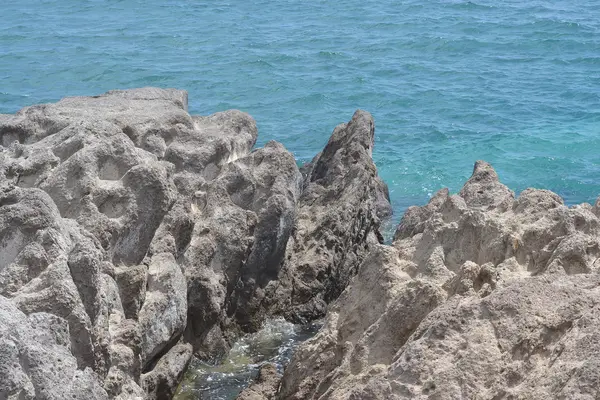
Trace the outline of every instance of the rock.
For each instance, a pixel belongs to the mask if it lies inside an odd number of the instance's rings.
[[[336,299],[356,273],[360,264],[372,245],[383,241],[379,229],[380,221],[378,215],[390,214],[387,188],[377,176],[377,171],[371,156],[374,143],[374,121],[369,113],[358,110],[349,123],[337,126],[323,151],[302,171],[305,175],[304,188],[299,204],[296,228],[286,250],[286,257],[278,278],[267,290],[267,296],[272,312],[284,315],[287,319],[298,322],[308,321],[324,316],[328,303]]]
[[[600,359],[595,337],[600,325],[598,310],[598,259],[600,248],[599,220],[591,205],[566,207],[558,196],[546,190],[527,189],[517,198],[502,184],[489,164],[478,161],[472,177],[457,196],[442,190],[424,207],[410,207],[399,225],[393,246],[375,246],[364,260],[357,275],[336,302],[330,306],[324,326],[316,336],[299,347],[284,374],[277,399],[358,399],[561,398],[594,398],[600,377],[595,371]]]
[[[145,394],[139,385],[141,371],[160,364],[159,360],[178,340],[185,328],[187,317],[187,281],[182,269],[181,259],[192,238],[193,221],[189,218],[173,219],[172,210],[190,209],[195,184],[214,179],[227,164],[249,153],[256,140],[257,132],[253,118],[236,110],[205,117],[190,116],[187,112],[187,93],[183,91],[146,88],[123,91],[112,91],[100,96],[67,98],[56,103],[28,107],[11,116],[2,116],[0,124],[0,249],[0,292],[28,315],[44,313],[62,318],[68,323],[69,349],[84,377],[93,376],[102,383],[111,398],[144,398]]]
[[[304,178],[292,154],[275,141],[253,150],[257,137],[256,123],[248,114],[233,110],[202,117],[187,114],[187,92],[170,89],[145,88],[110,92],[99,96],[66,98],[56,103],[27,107],[13,115],[0,117],[0,295],[22,318],[45,315],[60,329],[61,346],[47,346],[48,360],[69,359],[68,372],[56,378],[62,387],[51,388],[53,375],[26,368],[0,369],[0,393],[21,393],[25,397],[53,398],[87,392],[114,399],[169,398],[194,354],[207,359],[219,359],[241,333],[258,330],[267,316],[282,314],[297,321],[322,317],[327,304],[340,294],[371,247],[380,241],[379,218],[390,213],[387,186],[379,179],[371,157],[374,131],[372,116],[359,110],[350,122],[336,128],[326,148],[316,158]],[[17,352],[7,349],[7,357],[17,357]]]
[[[97,271],[89,268],[86,276],[81,272],[80,265],[86,263],[85,257],[81,257],[82,248],[74,245],[74,237],[83,245],[90,245],[77,229],[69,229],[69,225],[61,225],[60,214],[47,194],[38,189],[23,189],[9,185],[0,188],[0,253],[3,254],[0,267],[0,294],[12,299],[14,303],[26,314],[45,312],[64,318],[68,322],[71,339],[71,346],[81,368],[97,366],[98,359],[94,353],[94,339],[92,321],[88,314],[75,282],[87,287],[98,278]],[[93,289],[86,291],[89,310],[92,315],[97,314],[97,295]],[[70,248],[74,257],[68,260],[65,250]]]
[[[578,275],[556,280],[545,276],[527,278],[493,292],[485,298],[470,296],[466,298],[455,297],[429,315],[414,334],[401,353],[396,355],[385,378],[397,391],[413,398],[435,397],[442,399],[481,396],[488,398],[498,397],[519,398],[593,398],[600,383],[600,377],[596,371],[600,347],[596,344],[600,322],[600,311],[597,306],[600,280],[597,275]]]
[[[8,399],[63,399],[67,398],[82,399],[108,399],[108,395],[104,390],[97,376],[90,368],[78,369],[78,362],[71,352],[71,342],[68,322],[64,319],[48,313],[33,313],[27,316],[22,312],[7,298],[0,296],[0,397]]]
[[[123,312],[127,318],[138,319],[139,313],[146,297],[148,274],[148,267],[144,265],[139,265],[135,266],[123,266],[115,268],[114,272],[115,278],[119,288],[119,295],[122,300]]]
[[[242,391],[236,398],[236,400],[270,400],[275,399],[279,383],[281,379],[281,375],[277,370],[275,365],[268,363],[260,367],[258,375],[253,383],[247,388]]]
[[[473,173],[459,193],[469,207],[487,210],[499,207],[504,207],[511,204],[514,198],[514,194],[504,185],[499,182],[498,176],[492,166],[484,161],[479,160],[475,164]]]
[[[252,153],[243,161],[244,167],[253,172],[256,183],[251,198],[244,185],[240,189],[237,173],[231,176],[226,172],[222,175],[228,187],[236,187],[236,193],[231,198],[244,208],[257,210],[256,215],[257,221],[253,230],[254,242],[239,276],[236,289],[236,303],[235,317],[245,331],[255,331],[261,327],[265,310],[261,309],[265,287],[277,279],[290,236],[295,228],[297,202],[300,195],[301,178],[294,159],[279,143],[269,141],[264,148]],[[270,195],[263,198],[265,192]]]
[[[388,362],[419,325],[420,321],[437,306],[444,302],[446,294],[442,289],[424,280],[413,280],[410,275],[412,265],[400,258],[397,250],[388,246],[375,246],[363,263],[353,282],[330,308],[324,325],[315,337],[302,344],[296,351],[291,363],[285,371],[279,398],[292,399],[302,399],[319,398],[332,386],[336,387],[363,371],[368,371],[371,367]]]
[[[193,343],[197,353],[204,357],[215,357],[228,351],[229,341],[225,331],[235,332],[248,331],[259,328],[264,316],[260,309],[261,288],[276,277],[295,220],[296,202],[300,188],[300,175],[293,156],[278,143],[270,142],[263,148],[224,166],[215,180],[198,184],[190,201],[189,213],[193,218],[192,239],[181,256],[188,285],[188,324],[186,338]],[[183,220],[185,217],[173,215],[173,220]],[[174,214],[184,210],[174,210]]]
[[[145,369],[148,364],[175,339],[183,333],[187,322],[187,283],[179,265],[175,261],[173,255],[169,253],[162,253],[152,257],[152,261],[148,269],[147,288],[144,302],[138,317],[139,328],[141,332],[141,350],[142,368]]]
[[[28,107],[11,116],[0,117],[0,399],[148,399],[171,398],[193,354],[213,360],[225,353],[239,333],[256,331],[267,316],[281,315],[298,323],[326,316],[321,332],[300,346],[282,377],[267,363],[254,384],[239,395],[241,399],[568,398],[594,399],[600,383],[599,311],[600,203],[567,207],[559,196],[546,190],[525,189],[516,199],[489,164],[478,160],[470,179],[456,196],[441,189],[426,206],[407,209],[391,246],[381,245],[380,219],[390,214],[389,196],[373,162],[374,124],[371,115],[359,109],[348,123],[336,127],[325,149],[299,171],[294,158],[280,143],[271,142],[253,151],[258,132],[253,118],[234,110],[203,117],[188,115],[185,91],[144,88],[62,100],[56,103]]]
[[[446,200],[450,196],[447,187],[437,192],[430,200],[427,205],[421,207],[415,206],[408,207],[395,233],[394,240],[406,239],[415,235],[423,233],[426,223]]]
[[[142,375],[141,379],[142,385],[148,394],[147,398],[151,400],[156,399],[168,399],[172,398],[178,385],[185,371],[191,362],[193,350],[191,344],[179,343],[172,347],[165,356],[161,357],[156,366],[148,373]]]

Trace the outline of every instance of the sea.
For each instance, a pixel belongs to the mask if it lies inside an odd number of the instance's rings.
[[[484,159],[495,167],[503,182],[517,193],[528,187],[550,189],[561,195],[567,204],[594,202],[600,193],[600,0],[347,0],[343,1],[257,0],[204,1],[178,0],[0,0],[0,113],[13,113],[28,105],[56,101],[65,96],[99,94],[111,89],[150,86],[182,88],[189,92],[189,112],[204,115],[232,108],[248,112],[256,119],[259,129],[259,146],[272,139],[283,143],[302,165],[322,149],[335,125],[349,120],[358,107],[372,113],[376,122],[376,142],[373,155],[381,176],[388,184],[397,222],[408,205],[422,205],[443,186],[456,193],[470,176],[475,160]]]

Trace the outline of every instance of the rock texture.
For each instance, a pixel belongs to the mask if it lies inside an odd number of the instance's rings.
[[[247,388],[242,391],[236,398],[236,400],[271,400],[275,398],[281,378],[281,374],[277,370],[276,366],[272,364],[266,363],[260,369],[258,375],[253,383]]]
[[[186,91],[148,88],[109,92],[101,96],[66,98],[56,103],[28,107],[13,115],[0,115],[0,320],[0,398],[18,399],[111,398],[170,398],[193,354],[212,359],[224,353],[237,335],[257,329],[267,314],[283,314],[294,320],[316,318],[324,313],[326,303],[337,298],[371,247],[380,240],[378,218],[389,210],[385,185],[378,179],[371,157],[374,127],[371,115],[358,111],[350,122],[337,128],[324,151],[312,163],[304,178],[291,154],[280,143],[270,142],[260,149],[252,150],[258,134],[254,119],[240,111],[227,111],[204,117],[188,115]]]
[[[78,360],[73,356],[68,323],[65,319],[45,312],[32,313],[27,316],[16,307],[14,303],[0,295],[0,398],[7,399],[98,399],[107,399],[108,397],[95,373],[88,367],[78,369]]]
[[[517,198],[502,184],[489,164],[478,161],[472,175],[458,195],[450,195],[446,189],[438,192],[426,206],[408,208],[391,246],[376,245],[360,267],[358,274],[337,301],[331,305],[322,330],[298,349],[282,380],[278,399],[596,399],[600,385],[600,307],[600,223],[598,206],[584,204],[567,208],[559,196],[546,190],[527,189]]]
[[[267,290],[267,302],[275,313],[285,315],[287,319],[297,322],[304,322],[319,318],[325,314],[328,303],[337,298],[357,271],[358,267],[372,246],[383,241],[379,229],[379,217],[392,214],[387,187],[377,176],[377,171],[372,159],[374,140],[374,122],[371,114],[358,110],[348,123],[337,126],[323,151],[304,167],[304,189],[299,201],[297,228],[288,244],[288,250],[278,278]]]

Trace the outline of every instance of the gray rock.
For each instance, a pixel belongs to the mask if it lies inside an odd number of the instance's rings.
[[[0,296],[0,398],[11,399],[63,399],[67,398],[84,399],[108,399],[108,395],[104,390],[98,377],[90,368],[78,369],[78,362],[71,352],[71,344],[68,322],[63,318],[47,313],[33,313],[27,316],[22,312],[7,298]]]
[[[582,398],[595,398],[600,379],[597,369],[600,357],[596,336],[600,326],[598,310],[598,258],[600,254],[600,221],[589,204],[566,207],[558,196],[548,191],[528,189],[517,198],[502,184],[489,164],[478,162],[472,176],[458,195],[450,195],[446,189],[437,193],[427,205],[408,209],[398,229],[393,246],[375,246],[362,264],[357,275],[336,302],[330,306],[324,326],[316,336],[299,347],[285,372],[277,399],[343,399]]]
[[[139,314],[138,321],[141,334],[141,354],[143,369],[150,362],[174,340],[182,334],[187,322],[187,283],[179,265],[175,261],[173,255],[169,253],[162,253],[152,257],[152,261],[148,268],[147,289],[144,302]]]
[[[94,376],[113,398],[142,398],[146,395],[140,386],[141,371],[160,364],[159,360],[177,341],[186,326],[187,312],[187,281],[182,269],[183,252],[190,242],[193,223],[189,217],[174,221],[171,210],[190,210],[194,184],[214,179],[227,164],[249,153],[256,140],[257,130],[253,119],[239,111],[229,111],[206,117],[192,117],[187,112],[187,93],[183,91],[145,88],[123,91],[112,91],[100,96],[67,98],[55,103],[28,107],[11,116],[2,116],[0,126],[0,293],[27,315],[43,313],[62,318],[68,324],[69,348],[82,379]],[[23,385],[32,378],[24,371]],[[82,389],[89,383],[77,382]]]
[[[34,323],[56,326],[56,343],[44,348],[42,369],[0,368],[0,393],[25,398],[81,398],[80,393],[119,399],[170,398],[193,353],[213,360],[225,352],[240,333],[258,330],[266,316],[282,314],[293,320],[313,319],[324,314],[326,305],[340,294],[371,247],[382,239],[378,232],[379,218],[390,213],[386,184],[379,179],[371,157],[375,124],[369,114],[358,110],[351,121],[336,128],[325,150],[316,157],[303,178],[294,158],[280,143],[270,142],[260,149],[252,150],[257,138],[256,124],[248,114],[233,110],[202,117],[188,115],[186,91],[147,88],[109,92],[99,96],[66,98],[56,103],[27,107],[13,115],[0,117],[0,294],[9,308],[26,320],[23,333]],[[4,341],[7,364],[21,359],[17,348],[31,342],[29,335]],[[68,361],[63,372],[45,371],[58,358]],[[21,333],[19,324],[13,324],[15,335]]]
[[[252,384],[241,392],[236,398],[236,400],[270,400],[275,399],[281,378],[281,374],[277,370],[276,366],[266,362],[259,370],[258,375]]]
[[[0,189],[0,252],[3,256],[0,271],[1,294],[13,299],[14,303],[26,314],[41,312],[51,313],[68,320],[71,339],[71,346],[81,368],[88,367],[95,368],[98,361],[94,352],[94,339],[92,324],[75,282],[89,289],[90,283],[98,277],[97,272],[90,268],[85,277],[81,270],[89,260],[84,257],[76,260],[75,255],[82,250],[74,245],[76,239],[83,245],[90,245],[77,229],[70,230],[68,225],[62,225],[59,212],[47,194],[38,189],[23,189],[9,185]],[[95,290],[84,289],[91,314],[97,314],[98,299]],[[69,261],[66,250],[73,250],[74,257]]]
[[[144,265],[136,266],[123,266],[115,268],[114,273],[116,282],[119,288],[119,294],[122,302],[123,312],[127,318],[138,319],[139,312],[143,305],[146,297],[148,274],[148,267]]]
[[[171,348],[165,356],[161,357],[156,366],[148,373],[142,375],[141,379],[142,385],[148,395],[147,398],[151,400],[169,399],[173,397],[176,389],[191,361],[193,352],[191,344],[179,343]]]
[[[300,175],[293,156],[278,143],[270,142],[263,148],[224,166],[220,174],[215,180],[199,184],[191,200],[189,210],[194,219],[194,226],[189,244],[181,257],[188,283],[188,305],[189,309],[187,337],[201,356],[207,357],[224,353],[228,348],[227,331],[237,332],[254,330],[260,327],[264,313],[261,307],[262,288],[277,276],[287,243],[295,222],[296,203],[300,188]]]
[[[304,190],[300,199],[296,228],[287,250],[286,257],[277,281],[267,288],[267,296],[272,312],[282,314],[288,319],[299,322],[316,319],[324,315],[328,303],[336,299],[356,273],[360,264],[372,245],[383,241],[379,229],[380,221],[378,215],[388,215],[390,207],[386,187],[377,176],[377,171],[371,156],[374,143],[374,121],[369,113],[357,110],[349,123],[337,126],[323,151],[303,171],[305,175]]]

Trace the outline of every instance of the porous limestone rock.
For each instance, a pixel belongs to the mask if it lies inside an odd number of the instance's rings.
[[[151,252],[168,250],[177,255],[187,280],[188,290],[188,321],[185,338],[192,343],[197,354],[206,357],[215,357],[223,354],[228,350],[231,339],[238,332],[251,330],[251,325],[259,327],[261,322],[256,314],[261,303],[253,300],[255,292],[260,291],[261,285],[277,273],[291,231],[295,221],[296,203],[300,186],[300,175],[293,156],[278,143],[269,141],[266,146],[222,167],[219,175],[212,181],[185,182],[193,188],[190,197],[183,197],[171,211],[156,236]]]
[[[138,320],[141,336],[141,355],[143,369],[150,362],[174,340],[182,334],[187,322],[187,285],[181,267],[176,263],[172,253],[162,253],[153,257],[148,269],[147,286],[144,302],[139,313]]]
[[[180,343],[170,348],[166,355],[160,358],[151,371],[141,376],[141,383],[147,394],[148,400],[155,400],[168,399],[172,398],[175,393],[176,389],[191,361],[192,357],[193,349],[191,345],[186,343]]]
[[[378,177],[372,154],[374,143],[374,120],[368,112],[357,110],[349,122],[336,127],[323,151],[316,156],[309,165],[303,166],[304,180],[304,189],[300,198],[296,228],[289,242],[285,260],[277,279],[266,290],[266,302],[274,313],[278,313],[295,322],[305,322],[324,316],[328,303],[336,299],[356,273],[359,265],[372,246],[383,241],[379,229],[381,216],[390,215],[391,209],[387,187]]]
[[[478,161],[471,177],[457,196],[441,189],[426,206],[409,208],[399,226],[392,246],[376,246],[362,264],[358,274],[337,301],[330,306],[324,326],[316,336],[299,347],[284,374],[277,399],[512,399],[595,399],[600,387],[600,336],[600,263],[600,227],[595,208],[588,204],[566,207],[559,196],[546,190],[527,189],[517,198],[502,184],[489,164]]]
[[[277,393],[279,383],[281,379],[281,374],[277,371],[277,367],[269,362],[260,367],[258,374],[254,382],[247,388],[242,391],[236,398],[236,400],[274,400]]]
[[[109,399],[96,374],[89,367],[78,369],[78,361],[71,353],[71,339],[69,333],[69,324],[65,319],[55,315],[43,312],[32,313],[27,316],[15,306],[15,304],[4,296],[0,296],[0,399],[45,400],[73,399],[86,400],[94,400]]]
[[[293,156],[279,143],[271,142],[253,151],[257,136],[256,124],[248,114],[233,110],[202,117],[187,114],[187,92],[169,89],[145,88],[110,92],[99,96],[66,98],[56,103],[27,107],[13,115],[0,115],[0,294],[7,309],[23,322],[12,325],[0,339],[7,348],[7,363],[24,362],[36,335],[44,335],[46,362],[65,360],[65,368],[54,371],[15,365],[15,369],[0,366],[0,395],[11,398],[64,398],[88,392],[93,398],[138,399],[171,397],[193,353],[206,358],[219,358],[240,333],[256,330],[268,314],[284,314],[290,318],[313,318],[323,313],[327,302],[338,297],[371,245],[378,241],[378,217],[390,210],[385,186],[378,178],[371,157],[373,142],[373,120],[367,113],[357,112],[350,123],[337,127],[326,149],[314,160],[312,171],[304,180]],[[46,340],[46,325],[61,327],[57,345]],[[319,279],[306,281],[312,273]],[[315,261],[315,270],[305,271]],[[37,354],[28,359],[37,364]]]
[[[183,91],[146,88],[123,91],[112,91],[100,96],[67,98],[56,103],[28,107],[11,116],[2,116],[0,128],[0,293],[27,315],[46,313],[63,319],[68,324],[69,348],[80,370],[93,374],[111,398],[142,398],[146,396],[140,385],[140,374],[152,370],[183,334],[188,316],[186,268],[183,252],[190,242],[194,220],[173,221],[173,210],[190,209],[196,184],[205,185],[236,160],[249,154],[256,140],[257,132],[253,118],[236,110],[205,117],[190,116],[187,112],[187,93]],[[178,377],[169,377],[167,369],[157,375],[176,386]],[[41,396],[44,387],[35,387],[34,396]],[[174,241],[171,246],[153,244]],[[262,194],[265,201],[271,197],[269,192]]]

